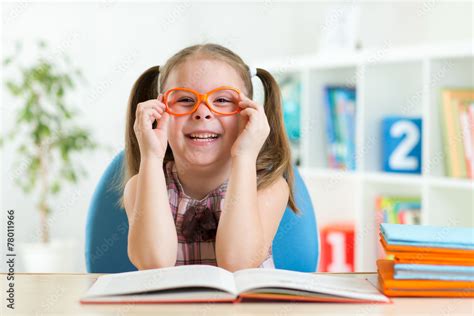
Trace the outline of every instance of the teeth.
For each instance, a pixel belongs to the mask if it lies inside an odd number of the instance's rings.
[[[193,133],[189,135],[191,136],[189,137],[196,138],[200,138],[204,139],[209,138],[215,138],[219,135],[215,134],[207,133],[196,133],[198,134]]]

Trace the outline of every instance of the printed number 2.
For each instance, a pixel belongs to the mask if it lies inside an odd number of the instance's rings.
[[[415,157],[408,157],[408,155],[413,148],[417,145],[420,139],[420,135],[419,131],[417,127],[413,122],[407,121],[399,121],[392,125],[390,129],[390,133],[391,137],[396,138],[406,135],[406,137],[401,141],[397,147],[390,156],[389,161],[390,167],[393,169],[399,169],[412,170],[418,168],[418,159]]]
[[[351,272],[351,267],[347,264],[346,259],[346,253],[345,244],[346,246],[345,238],[345,234],[338,232],[332,232],[328,234],[327,239],[328,243],[331,245],[332,251],[331,258],[332,256],[332,261],[328,266],[328,272]]]

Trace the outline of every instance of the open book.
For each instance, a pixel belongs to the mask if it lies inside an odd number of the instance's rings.
[[[276,269],[243,269],[233,273],[218,267],[207,265],[185,265],[174,267],[112,274],[100,276],[79,302],[84,303],[173,303],[196,302],[233,302],[263,300],[305,301],[352,302],[389,302],[388,298],[382,294],[366,279],[298,272]]]

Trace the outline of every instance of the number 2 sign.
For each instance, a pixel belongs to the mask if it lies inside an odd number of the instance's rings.
[[[421,150],[422,146],[422,118],[410,118],[395,116],[391,116],[382,119],[382,146],[383,170],[388,172],[411,173],[417,174],[421,173],[422,154]]]

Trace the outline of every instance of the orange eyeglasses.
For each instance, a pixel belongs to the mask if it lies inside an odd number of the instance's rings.
[[[207,107],[213,112],[220,115],[232,115],[240,112],[241,110],[238,104],[240,101],[240,91],[236,88],[228,86],[223,86],[214,89],[206,93],[202,94],[192,89],[179,87],[173,88],[166,91],[163,97],[167,112],[173,115],[178,116],[190,115],[196,111],[203,100]]]

